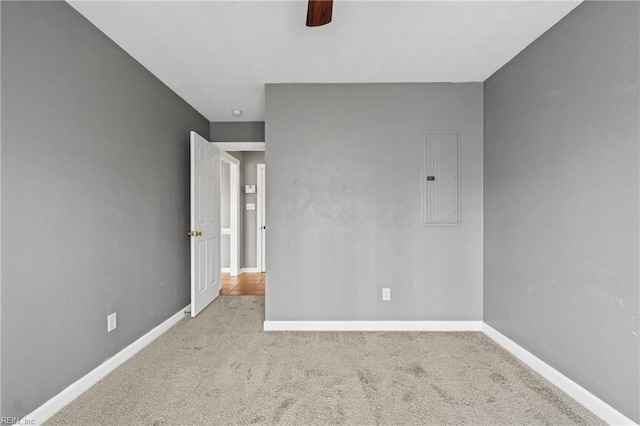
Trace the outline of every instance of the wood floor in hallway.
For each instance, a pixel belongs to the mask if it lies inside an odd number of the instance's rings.
[[[220,295],[236,295],[240,296],[243,295],[264,296],[265,292],[265,273],[245,273],[238,276],[231,276],[227,273],[222,273],[222,285]]]

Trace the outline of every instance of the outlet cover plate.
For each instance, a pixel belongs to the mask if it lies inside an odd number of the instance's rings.
[[[108,316],[108,332],[110,332],[116,329],[117,327],[117,312],[116,314],[115,312],[109,315]]]

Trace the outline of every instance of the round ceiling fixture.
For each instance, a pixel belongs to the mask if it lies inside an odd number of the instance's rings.
[[[241,117],[243,115],[243,111],[238,109],[233,109],[235,110],[231,110],[232,115],[235,117]]]

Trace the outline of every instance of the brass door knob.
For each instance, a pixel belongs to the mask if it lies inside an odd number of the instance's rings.
[[[190,237],[199,237],[203,235],[202,231],[188,231],[187,234]]]
[[[202,236],[203,235],[202,231],[195,231],[195,236],[198,237]]]

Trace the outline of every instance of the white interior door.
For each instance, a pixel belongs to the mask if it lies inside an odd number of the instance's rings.
[[[199,313],[219,295],[221,282],[220,253],[220,152],[215,146],[192,130],[190,136],[191,169],[190,176],[190,222],[191,228],[189,232],[191,239],[191,316],[195,317]]]

